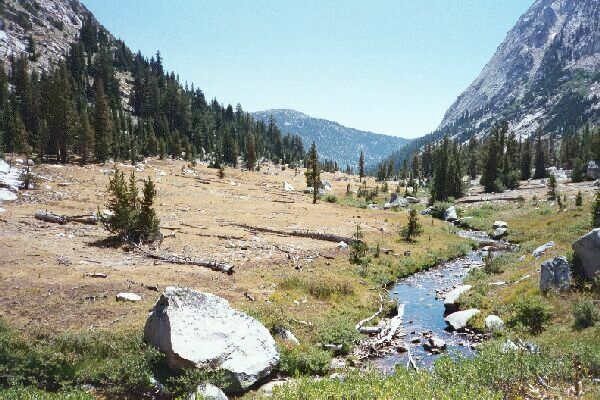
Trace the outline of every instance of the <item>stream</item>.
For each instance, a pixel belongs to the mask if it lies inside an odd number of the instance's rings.
[[[462,283],[471,269],[482,267],[484,257],[490,245],[501,250],[491,250],[496,254],[510,247],[507,242],[491,239],[485,232],[460,230],[456,233],[462,237],[471,239],[479,244],[479,249],[469,252],[466,256],[442,263],[438,266],[415,274],[399,281],[388,290],[389,298],[405,305],[402,329],[406,333],[405,340],[416,363],[419,368],[430,368],[438,357],[442,354],[461,354],[468,357],[475,355],[472,349],[473,335],[449,331],[444,319],[445,314],[443,295],[436,299],[436,290],[445,292]],[[394,352],[372,360],[370,364],[388,373],[393,373],[396,365],[407,366],[408,352],[398,353]],[[428,340],[424,337],[423,332],[431,332],[433,336],[443,339],[448,347],[438,356],[425,350],[422,343]]]

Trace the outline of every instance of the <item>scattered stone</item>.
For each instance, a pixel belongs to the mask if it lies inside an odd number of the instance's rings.
[[[290,192],[295,190],[294,186],[293,186],[286,181],[284,181],[283,186],[283,190],[289,192]]]
[[[262,386],[261,387],[259,391],[262,396],[267,397],[272,397],[274,389],[289,383],[291,381],[289,380],[275,380],[269,382]]]
[[[458,219],[457,213],[455,207],[453,206],[451,206],[445,210],[444,215],[444,220],[447,221],[452,222]]]
[[[166,172],[161,170],[158,170],[157,173],[158,176],[167,176]]]
[[[541,269],[539,287],[541,291],[545,292],[551,289],[557,289],[561,291],[567,290],[570,288],[571,276],[570,266],[565,257],[561,256],[546,261],[541,265]]]
[[[420,199],[419,199],[415,197],[408,196],[404,198],[409,204],[416,204],[420,203]]]
[[[4,188],[0,188],[0,201],[13,201],[17,200],[17,195],[9,190]]]
[[[491,333],[498,332],[503,330],[505,325],[503,320],[499,317],[496,315],[490,314],[492,315],[488,315],[485,319],[485,327],[486,331]]]
[[[461,294],[466,292],[471,289],[472,285],[461,285],[452,290],[445,295],[444,300],[444,306],[447,311],[455,311],[458,307],[458,300]]]
[[[431,215],[433,211],[433,207],[431,206],[421,211],[421,215]]]
[[[333,189],[333,188],[332,184],[328,181],[324,181],[323,184],[325,190],[328,191],[332,191]]]
[[[141,296],[138,295],[133,293],[118,293],[116,296],[116,301],[127,302],[137,302],[141,301]]]
[[[600,187],[600,179],[598,179],[594,181],[593,186],[596,187]]]
[[[223,391],[216,386],[211,384],[205,383],[198,386],[195,393],[190,396],[188,400],[228,400],[228,398]]]
[[[274,330],[277,335],[282,339],[290,342],[297,345],[300,344],[299,340],[296,338],[290,330],[282,328],[275,328]]]
[[[547,250],[555,246],[555,242],[551,241],[547,243],[536,248],[532,253],[533,256],[537,259],[541,257]]]
[[[348,244],[342,241],[343,242],[338,243],[337,247],[342,250],[347,250],[348,248]]]
[[[507,222],[503,221],[495,221],[493,224],[493,229],[504,228],[508,229],[508,226]]]
[[[455,312],[449,315],[445,318],[445,322],[453,329],[457,331],[464,329],[467,325],[469,320],[476,315],[480,313],[480,310],[476,309],[469,309],[461,311]]]
[[[582,271],[587,279],[591,280],[600,274],[600,228],[596,228],[584,235],[573,243],[572,248],[574,251],[577,258],[581,264]]]
[[[432,336],[424,343],[423,344],[423,348],[427,351],[434,353],[433,352],[444,350],[446,349],[446,342],[442,339],[438,337],[434,336]]]
[[[93,278],[107,278],[108,275],[104,273],[100,273],[96,272],[97,273],[86,273],[85,276]]]
[[[274,340],[268,330],[254,318],[230,307],[228,301],[212,294],[199,292],[186,288],[168,287],[156,303],[146,322],[144,334],[145,341],[165,353],[168,365],[175,370],[192,367],[203,368],[209,366],[218,365],[227,375],[228,386],[223,389],[225,393],[241,393],[259,380],[269,375],[280,359]]]
[[[496,228],[492,234],[492,239],[497,240],[501,239],[507,235],[508,233],[508,229],[506,228]]]

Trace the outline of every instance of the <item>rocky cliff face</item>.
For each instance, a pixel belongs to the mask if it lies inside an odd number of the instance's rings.
[[[87,18],[91,18],[97,23],[89,11],[78,0],[2,0],[0,4],[0,60],[7,61],[11,55],[18,56],[23,53],[29,53],[33,66],[43,69],[47,69],[53,61],[67,54],[71,43],[77,38],[83,22]],[[30,43],[30,38],[34,39],[35,55],[31,54]]]
[[[320,158],[337,161],[341,169],[348,165],[355,166],[358,162],[360,151],[364,151],[366,164],[373,167],[388,155],[404,146],[409,141],[403,138],[373,133],[346,127],[333,121],[315,118],[294,110],[283,109],[269,110],[252,113],[255,118],[267,122],[271,115],[282,132],[300,135],[307,150],[313,141],[317,146]]]
[[[528,135],[540,126],[547,131],[559,133],[566,129],[572,129],[586,121],[598,122],[600,105],[598,98],[600,90],[600,0],[536,0],[527,12],[522,16],[477,78],[447,111],[439,129],[450,132],[453,136],[460,135],[468,136],[484,134],[491,124],[499,119],[507,119],[514,131]]]

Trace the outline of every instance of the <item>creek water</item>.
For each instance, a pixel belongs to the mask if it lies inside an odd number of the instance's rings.
[[[478,243],[480,248],[472,251],[463,257],[442,263],[438,266],[418,273],[398,281],[388,292],[390,298],[401,303],[405,303],[402,331],[406,333],[405,342],[409,346],[412,356],[419,368],[429,368],[440,355],[435,355],[426,351],[422,345],[425,339],[422,332],[429,332],[445,341],[447,346],[446,353],[470,356],[474,354],[471,348],[471,336],[467,334],[449,331],[444,319],[445,315],[443,296],[436,298],[436,290],[446,291],[462,283],[468,273],[474,268],[479,268],[483,266],[483,259],[488,250],[483,246],[491,246],[503,249],[509,245],[505,242],[493,240],[484,232],[462,230],[457,232],[459,236],[471,239]],[[392,373],[397,365],[407,366],[408,352],[387,354],[371,361],[372,365],[387,372]]]

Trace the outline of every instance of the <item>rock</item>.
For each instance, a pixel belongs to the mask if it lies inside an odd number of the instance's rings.
[[[437,349],[438,350],[442,350],[446,349],[446,342],[442,339],[440,338],[435,336],[431,336],[423,345],[424,349],[428,351],[432,352]]]
[[[291,380],[275,380],[267,383],[262,386],[261,387],[258,392],[264,397],[272,397],[274,389],[282,386],[291,382]]]
[[[539,287],[541,291],[545,292],[551,289],[557,289],[561,291],[564,291],[569,289],[571,281],[571,277],[570,266],[566,258],[561,256],[546,261],[541,265],[541,269]]]
[[[596,228],[586,234],[574,242],[572,246],[576,256],[581,263],[582,271],[587,279],[591,280],[600,274],[600,228]]]
[[[0,201],[13,201],[17,200],[17,195],[9,190],[4,188],[0,188]]]
[[[445,322],[456,331],[463,329],[467,326],[469,320],[474,316],[480,313],[480,310],[476,309],[468,309],[461,311],[455,312],[449,315],[445,318]]]
[[[600,177],[600,164],[596,161],[590,160],[592,161],[589,161],[587,166],[586,177],[591,180],[599,179]]]
[[[376,204],[371,203],[367,205],[367,208],[371,210],[378,210],[379,208],[377,204]]]
[[[493,229],[502,228],[508,228],[508,224],[504,221],[495,221],[493,224]]]
[[[146,322],[144,333],[145,341],[165,353],[168,365],[177,370],[187,367],[201,368],[218,365],[227,375],[229,386],[223,389],[225,393],[240,393],[264,377],[268,376],[279,360],[279,354],[274,341],[268,330],[254,318],[242,312],[232,309],[226,300],[212,294],[199,292],[186,288],[168,287],[156,303]]]
[[[293,334],[290,330],[282,328],[276,328],[275,331],[283,340],[288,341],[297,345],[299,344],[299,341]]]
[[[457,220],[458,218],[456,210],[454,206],[451,206],[445,210],[444,215],[444,220],[447,221],[451,222]]]
[[[293,191],[295,190],[294,186],[285,181],[284,180],[283,186],[283,190],[288,192]]]
[[[508,233],[508,229],[506,228],[498,228],[496,229],[495,229],[491,236],[493,238],[491,239],[497,240],[501,239],[507,235]]]
[[[421,211],[421,215],[431,215],[433,211],[433,207],[431,206]]]
[[[7,211],[4,209],[5,208],[0,207],[0,213],[3,213]]]
[[[413,197],[409,196],[404,198],[409,204],[416,204],[420,203],[420,199]]]
[[[167,175],[165,171],[159,170],[157,172],[158,177],[159,176],[165,176]]]
[[[342,241],[339,243],[338,243],[337,247],[342,250],[347,250],[349,246],[348,245],[348,244]]]
[[[141,296],[138,295],[133,293],[118,293],[116,296],[116,301],[127,302],[137,302],[141,301]]]
[[[458,300],[461,294],[466,292],[471,289],[472,285],[461,285],[452,290],[445,295],[444,300],[444,306],[447,311],[455,311],[458,307]]]
[[[486,317],[484,321],[485,321],[485,328],[487,332],[491,332],[492,333],[497,332],[503,330],[505,325],[503,320],[499,317],[496,315],[491,314]]]
[[[390,197],[389,203],[393,203],[399,198],[398,193],[395,192],[391,194]]]
[[[228,400],[228,398],[222,390],[215,386],[211,384],[206,383],[198,386],[196,392],[189,397],[189,400]]]
[[[502,346],[501,351],[504,353],[506,353],[510,351],[518,351],[519,349],[519,348],[515,343],[508,339],[507,339],[505,343]]]
[[[326,191],[332,191],[333,189],[333,188],[332,184],[328,181],[324,181],[323,184],[325,192]]]
[[[555,246],[555,243],[552,241],[549,242],[536,248],[532,253],[532,254],[536,259],[541,257],[545,252],[547,250]]]
[[[598,179],[594,181],[593,186],[596,187],[600,187],[600,179]]]

